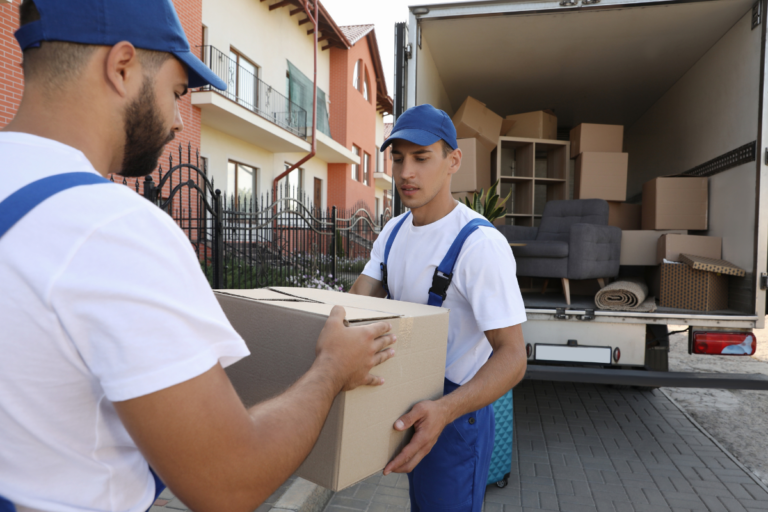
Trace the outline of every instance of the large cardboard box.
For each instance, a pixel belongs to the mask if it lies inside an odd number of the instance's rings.
[[[650,266],[657,265],[657,253],[658,239],[665,234],[687,234],[686,230],[671,230],[665,231],[643,230],[636,231],[622,231],[620,265],[641,266]]]
[[[479,190],[483,189],[487,190],[491,184],[491,153],[478,139],[472,138],[466,139],[458,139],[458,146],[462,153],[462,161],[461,166],[458,172],[451,177],[451,192],[465,192]]]
[[[727,275],[701,270],[696,270],[684,263],[662,263],[661,268],[661,279],[660,306],[665,307],[708,312],[728,309],[728,299],[729,301],[728,279]]]
[[[708,230],[708,177],[660,177],[643,184],[642,213],[642,230],[653,229],[657,230],[670,229],[701,230]]]
[[[227,373],[244,404],[250,406],[283,392],[310,368],[315,358],[316,341],[333,307],[337,305],[346,307],[346,320],[352,325],[381,321],[388,321],[397,337],[395,357],[375,368],[372,373],[385,378],[385,385],[378,387],[362,387],[349,392],[343,392],[336,397],[316,445],[295,475],[337,492],[383,469],[408,441],[408,434],[394,430],[394,422],[418,401],[442,397],[443,391],[448,329],[448,309],[314,289],[290,288],[216,291],[217,299],[234,328],[245,340],[251,352],[250,356],[227,368]]]
[[[557,140],[557,118],[552,111],[536,111],[526,113],[511,115],[507,116],[503,123],[508,128],[504,135],[512,137],[552,140]]]
[[[487,148],[489,152],[493,150],[497,144],[502,125],[502,117],[488,109],[485,104],[471,97],[467,97],[465,101],[461,106],[452,119],[457,132],[457,138],[475,138],[481,141]]]
[[[575,158],[585,152],[621,153],[623,150],[623,145],[624,127],[620,125],[608,125],[583,123],[572,129],[570,133],[571,151],[571,158]]]
[[[587,199],[594,198],[622,202],[626,200],[628,157],[628,153],[594,153],[590,152],[581,154],[576,161],[574,177],[574,199]]]
[[[609,218],[608,225],[618,227],[624,230],[641,230],[641,204],[631,204],[613,201],[608,201],[609,209]]]
[[[680,262],[681,253],[686,254],[691,254],[709,258],[720,259],[722,256],[722,239],[718,237],[700,236],[673,234],[665,234],[658,238],[657,253],[657,264],[663,263],[665,259],[674,262]]]

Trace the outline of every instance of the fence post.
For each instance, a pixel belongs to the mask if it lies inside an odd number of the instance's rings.
[[[143,189],[143,194],[144,198],[148,200],[154,204],[156,203],[156,199],[155,194],[156,188],[154,184],[153,179],[151,175],[147,175],[144,180]]]
[[[332,266],[331,268],[332,278],[335,282],[337,275],[337,232],[336,227],[337,207],[333,205],[332,210],[332,219],[333,231],[331,239],[332,244],[331,256],[332,254]]]
[[[214,251],[213,258],[213,289],[224,289],[223,277],[224,253],[223,232],[222,227],[223,219],[222,194],[218,188],[215,192],[215,196],[214,200],[215,206],[214,231],[213,236],[213,247]]]

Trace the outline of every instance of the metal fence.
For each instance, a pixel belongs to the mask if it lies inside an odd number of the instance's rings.
[[[241,59],[237,54],[228,55],[213,46],[207,45],[201,47],[203,59],[206,65],[227,84],[227,91],[222,91],[209,85],[200,89],[214,91],[224,96],[303,139],[307,139],[307,111],[269,85],[257,78],[258,68],[249,62]]]
[[[242,289],[274,286],[331,287],[344,291],[349,289],[370,258],[370,251],[382,227],[391,217],[389,210],[375,219],[364,205],[347,210],[335,208],[323,209],[314,207],[302,191],[280,187],[276,197],[268,194],[241,200],[233,196],[224,196],[207,177],[207,172],[197,154],[193,155],[190,146],[185,153],[179,146],[178,159],[170,158],[167,172],[161,167],[158,174],[130,184],[139,193],[172,216],[188,238],[212,287],[216,289]]]

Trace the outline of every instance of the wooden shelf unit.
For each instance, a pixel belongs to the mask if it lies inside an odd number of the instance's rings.
[[[495,183],[497,179],[501,180],[499,194],[504,198],[512,189],[512,197],[507,205],[506,223],[530,227],[539,225],[544,206],[547,201],[568,199],[568,175],[570,152],[570,142],[566,141],[532,139],[501,136],[498,142],[497,148],[493,150],[491,161],[491,182]]]

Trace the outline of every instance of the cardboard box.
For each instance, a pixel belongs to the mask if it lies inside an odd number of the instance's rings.
[[[640,230],[641,226],[641,204],[631,204],[613,201],[609,201],[609,218],[608,225],[618,227],[624,230]]]
[[[574,176],[574,199],[587,199],[594,198],[622,202],[626,200],[628,157],[627,153],[590,153],[581,153],[576,162]]]
[[[463,192],[479,190],[483,189],[488,190],[491,184],[491,153],[478,139],[472,138],[466,139],[458,139],[458,146],[462,153],[462,162],[459,171],[451,177],[451,192]]]
[[[585,152],[621,153],[623,150],[623,145],[624,127],[620,125],[608,125],[583,123],[572,129],[570,133],[571,151],[571,158],[575,158]]]
[[[746,271],[727,261],[717,258],[709,258],[696,255],[686,254],[681,254],[681,259],[683,263],[696,270],[701,270],[714,273],[742,277],[746,276]]]
[[[291,288],[266,289],[215,291],[219,304],[236,330],[245,340],[251,352],[250,356],[227,368],[227,373],[244,404],[249,407],[284,391],[309,369],[315,358],[316,341],[334,305],[345,306],[347,319],[351,325],[388,321],[398,339],[395,345],[396,356],[374,369],[373,373],[386,379],[381,387],[364,387],[338,394],[315,446],[295,475],[335,491],[341,490],[383,469],[408,441],[408,433],[394,431],[393,423],[418,401],[442,397],[443,391],[448,329],[448,310],[422,305],[313,289]]]
[[[642,214],[642,230],[653,229],[658,230],[665,229],[708,230],[708,177],[660,177],[643,184]]]
[[[659,238],[665,234],[688,234],[683,230],[656,231],[652,230],[638,231],[622,231],[620,265],[649,266],[657,265],[657,247]]]
[[[500,136],[506,136],[509,131],[513,128],[516,123],[516,120],[507,118],[502,120],[502,124]]]
[[[722,274],[693,269],[684,263],[663,263],[661,267],[661,279],[660,306],[665,307],[708,312],[713,311],[724,310],[728,308],[728,277]]]
[[[507,116],[504,121],[509,127],[504,134],[507,136],[514,137],[551,140],[557,140],[557,118],[552,111],[537,111],[512,115]],[[512,124],[508,124],[511,120]]]
[[[657,248],[657,264],[663,263],[665,259],[669,261],[678,262],[682,261],[680,258],[681,253],[685,253],[718,259],[722,257],[722,239],[718,237],[699,236],[672,234],[665,234],[659,237]]]
[[[487,148],[489,152],[496,147],[501,130],[502,122],[502,117],[493,112],[485,106],[485,104],[471,97],[467,97],[465,101],[453,117],[453,122],[457,132],[457,138],[475,138],[481,141]]]

